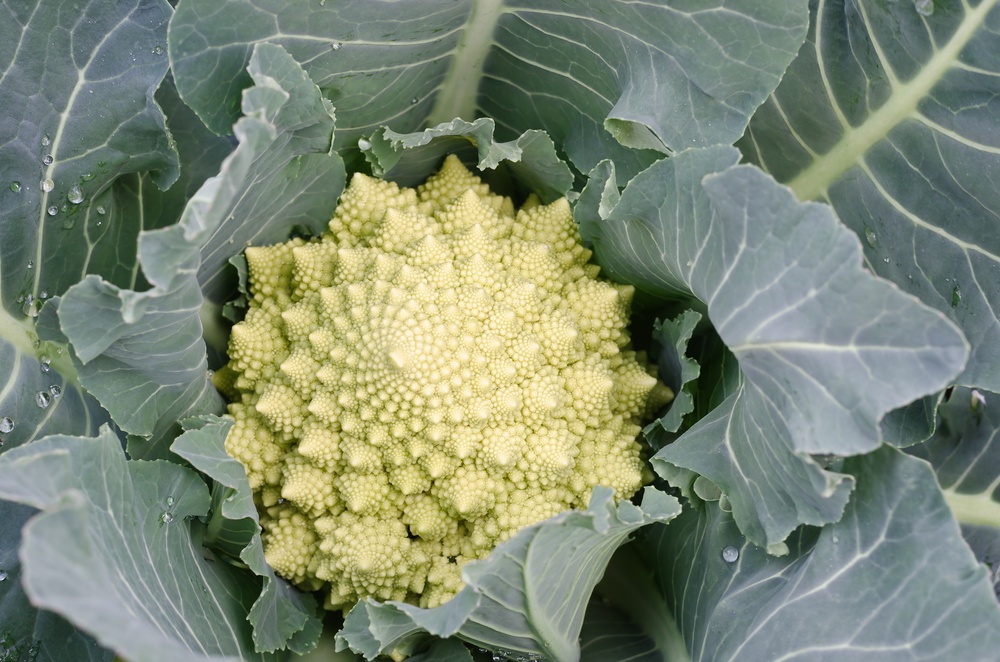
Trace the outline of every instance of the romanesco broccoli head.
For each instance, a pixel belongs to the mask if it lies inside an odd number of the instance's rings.
[[[618,498],[630,498],[649,477],[637,439],[640,415],[671,397],[641,356],[630,350],[627,328],[632,288],[597,279],[565,199],[544,206],[532,197],[516,214],[510,199],[495,195],[452,156],[437,174],[416,190],[355,174],[324,236],[314,241],[295,239],[277,246],[247,248],[251,301],[244,321],[232,328],[229,365],[217,375],[235,422],[225,444],[229,453],[243,463],[261,509],[266,560],[283,576],[308,589],[326,589],[328,608],[344,608],[365,597],[437,606],[460,591],[462,564],[481,558],[520,529],[573,507],[585,507],[594,485],[612,486]]]

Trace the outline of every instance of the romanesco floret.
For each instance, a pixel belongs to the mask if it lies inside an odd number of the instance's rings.
[[[364,596],[436,607],[461,589],[461,566],[482,557],[520,529],[568,509],[585,506],[594,485],[612,486],[618,498],[630,498],[649,477],[637,440],[640,413],[669,399],[669,389],[658,383],[643,357],[630,350],[627,328],[632,288],[596,279],[599,267],[590,264],[565,199],[544,206],[533,198],[516,214],[510,199],[495,195],[452,156],[437,174],[416,190],[355,174],[323,238],[246,249],[252,298],[245,320],[233,328],[229,363],[216,382],[228,392],[234,425],[225,443],[229,453],[243,463],[261,507],[266,560],[282,575],[308,589],[326,588],[328,608],[345,608]]]

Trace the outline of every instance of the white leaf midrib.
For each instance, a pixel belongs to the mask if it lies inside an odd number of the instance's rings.
[[[507,12],[503,0],[476,0],[472,5],[466,27],[451,55],[449,68],[443,80],[426,124],[431,127],[459,118],[469,121],[476,120],[477,100],[485,61],[494,43],[494,34],[501,16]]]
[[[949,40],[927,62],[918,74],[909,81],[894,87],[891,97],[862,123],[845,131],[834,147],[813,162],[788,183],[799,200],[811,200],[823,195],[830,185],[855,164],[879,141],[885,138],[892,129],[915,114],[920,103],[956,63],[961,52],[983,26],[987,14],[997,4],[997,0],[983,0],[978,7],[969,10]],[[830,98],[831,104],[837,109],[837,100]]]

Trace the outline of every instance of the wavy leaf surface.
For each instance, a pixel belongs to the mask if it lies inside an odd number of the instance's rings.
[[[1000,60],[995,56],[1000,13],[996,0],[941,2],[874,2],[813,0],[809,39],[779,87],[753,120],[741,146],[749,157],[791,187],[799,198],[830,201],[841,219],[863,239],[868,267],[943,313],[960,326],[972,345],[972,355],[958,382],[1000,392],[1000,192],[992,183],[1000,173],[1000,135],[995,128],[1000,107]]]
[[[990,660],[1000,644],[1000,615],[986,571],[961,541],[957,523],[938,489],[932,469],[888,446],[871,454],[846,461],[844,469],[856,479],[857,488],[841,520],[820,530],[805,528],[788,540],[789,554],[778,558],[747,542],[731,517],[712,505],[687,510],[674,523],[641,531],[639,545],[655,575],[655,584],[673,617],[691,660],[717,662],[743,660]]]
[[[484,115],[495,119],[505,141],[533,128],[547,131],[581,173],[589,171],[602,158],[612,158],[623,172],[634,174],[663,152],[698,145],[729,143],[740,137],[752,112],[772,90],[802,42],[807,24],[806,0],[735,0],[720,8],[716,3],[547,1],[522,3],[500,0],[440,0],[316,2],[278,5],[247,0],[181,0],[171,24],[170,57],[181,94],[215,132],[227,133],[236,116],[240,90],[250,82],[243,72],[254,44],[265,40],[282,45],[302,64],[338,109],[338,145],[352,145],[384,124],[403,134],[460,118],[470,122]]]
[[[862,269],[860,244],[825,205],[797,202],[791,193],[754,167],[737,165],[737,151],[722,147],[687,152],[649,167],[618,195],[613,168],[595,170],[575,212],[585,239],[593,242],[599,262],[616,278],[658,295],[683,300],[693,295],[706,305],[710,322],[739,363],[743,378],[739,388],[652,461],[694,470],[719,486],[732,504],[734,516],[747,537],[761,546],[778,544],[800,524],[824,524],[838,520],[850,491],[850,478],[823,469],[808,454],[854,455],[871,451],[881,443],[880,420],[890,411],[944,387],[961,369],[969,351],[959,331],[940,314]]]
[[[0,496],[43,510],[26,525],[21,552],[25,589],[34,604],[58,612],[126,658],[154,662],[171,662],[182,659],[214,662],[276,659],[255,651],[246,615],[260,587],[253,579],[228,564],[206,560],[192,538],[189,518],[205,516],[209,505],[208,489],[195,472],[167,461],[127,461],[118,437],[105,427],[96,439],[55,435],[0,455]]]

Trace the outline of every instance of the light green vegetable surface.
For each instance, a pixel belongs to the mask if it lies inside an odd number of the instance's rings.
[[[538,0],[7,0],[0,16],[0,661],[112,662],[340,660],[622,662],[785,660],[994,660],[1000,647],[1000,311],[1000,9],[996,0]]]

